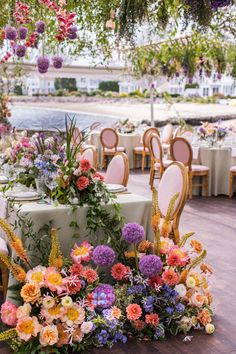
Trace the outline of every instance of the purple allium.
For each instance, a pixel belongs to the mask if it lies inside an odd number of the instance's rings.
[[[22,57],[24,57],[26,53],[26,46],[24,45],[16,45],[14,49],[16,55],[21,58]]]
[[[112,306],[114,304],[115,300],[115,293],[114,289],[111,285],[107,284],[101,284],[96,287],[92,294],[93,296],[92,304],[102,309],[108,308]]]
[[[16,28],[8,25],[5,28],[5,33],[6,39],[11,40],[15,40],[17,37],[17,32]]]
[[[115,259],[115,253],[112,248],[108,247],[110,246],[100,245],[95,248],[93,252],[93,256],[92,258],[95,264],[99,266],[110,266],[114,263]]]
[[[75,26],[71,26],[73,27],[70,27],[67,33],[67,38],[72,39],[76,39],[77,37],[77,27]]]
[[[38,71],[43,74],[47,72],[50,65],[50,60],[46,57],[38,57],[37,62]]]
[[[211,0],[211,7],[212,9],[216,9],[220,7],[224,7],[229,5],[231,4],[231,0]]]
[[[140,225],[136,223],[127,223],[122,229],[122,236],[126,242],[131,244],[134,243],[136,244],[143,240],[145,235],[144,228]]]
[[[22,40],[26,39],[28,33],[28,29],[25,27],[21,26],[19,29],[19,38]]]
[[[54,68],[58,69],[62,68],[63,60],[63,58],[59,56],[56,56],[52,58],[53,66]]]
[[[161,272],[162,267],[162,263],[161,258],[155,255],[145,255],[140,259],[139,264],[139,269],[142,275],[146,277],[153,277],[157,275]]]
[[[40,20],[36,22],[36,32],[40,34],[41,34],[45,32],[45,25],[44,21]]]

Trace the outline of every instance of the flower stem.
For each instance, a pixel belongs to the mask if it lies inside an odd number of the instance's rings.
[[[138,273],[139,267],[138,258],[137,247],[135,243],[134,245],[134,249],[135,257],[135,262],[136,270]]]

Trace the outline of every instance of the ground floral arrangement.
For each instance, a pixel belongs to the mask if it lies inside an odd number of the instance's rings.
[[[0,219],[0,227],[5,233],[10,247],[16,255],[15,260],[2,253],[0,259],[9,269],[17,282],[9,290],[13,295],[1,306],[1,319],[6,328],[0,335],[0,340],[8,342],[15,353],[67,353],[83,351],[89,346],[109,347],[118,342],[126,343],[129,337],[137,338],[141,340],[155,340],[164,339],[167,334],[176,335],[181,332],[185,334],[185,340],[189,339],[188,333],[192,329],[204,329],[209,335],[215,331],[212,322],[213,311],[211,306],[213,298],[210,289],[211,266],[203,262],[206,252],[200,242],[194,239],[189,240],[193,233],[185,234],[177,245],[172,238],[171,225],[168,217],[162,221],[156,201],[156,194],[154,192],[152,224],[155,236],[154,242],[146,241],[143,226],[133,223],[127,223],[120,231],[120,237],[126,251],[122,255],[117,248],[106,245],[92,245],[86,241],[80,244],[76,242],[68,257],[62,256],[56,229],[51,230],[51,247],[46,264],[41,263],[33,267],[20,239],[16,236],[11,228],[4,220]],[[171,214],[176,196],[171,201],[167,215]],[[13,296],[15,303],[11,301]]]

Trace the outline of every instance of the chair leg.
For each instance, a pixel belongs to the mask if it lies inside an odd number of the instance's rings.
[[[155,171],[152,167],[150,170],[150,177],[149,184],[152,190],[153,187],[154,181],[154,179]]]
[[[4,300],[6,297],[7,290],[8,286],[8,282],[9,274],[8,268],[3,265],[1,265],[2,280],[3,290]]]
[[[193,177],[191,173],[189,175],[189,199],[192,199],[192,181]]]
[[[205,181],[204,186],[205,190],[205,194],[208,198],[209,194],[209,172],[208,172],[205,177]]]
[[[133,168],[136,169],[136,155],[134,151],[133,154]]]
[[[142,157],[141,170],[144,171],[145,163],[145,153],[142,153]]]
[[[229,194],[229,198],[232,198],[233,196],[233,181],[234,175],[231,171],[230,174],[230,187]]]

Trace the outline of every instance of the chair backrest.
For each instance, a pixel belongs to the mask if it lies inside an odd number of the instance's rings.
[[[161,163],[162,165],[162,147],[160,139],[158,135],[152,133],[150,136],[149,143],[149,147],[151,158],[151,159],[154,163],[157,162]]]
[[[112,128],[106,128],[102,130],[100,135],[100,139],[103,149],[104,147],[110,149],[111,149],[115,148],[116,150],[118,144],[118,140],[119,140],[117,132]]]
[[[174,131],[173,135],[173,139],[179,136],[180,136],[181,132],[181,128],[179,125]]]
[[[178,161],[182,162],[185,166],[187,166],[191,169],[192,160],[193,156],[192,148],[189,142],[184,138],[180,137],[177,137],[171,141],[170,147],[170,151],[171,157],[173,161]]]
[[[91,146],[91,147],[86,148],[83,152],[82,154],[82,158],[84,158],[88,160],[89,160],[90,164],[91,164],[92,168],[97,169],[97,152],[96,148]]]
[[[162,132],[162,141],[163,143],[167,143],[168,144],[172,138],[173,134],[173,128],[172,124],[167,124],[164,128]]]
[[[173,211],[171,216],[171,220],[176,219],[174,218],[179,218],[185,204],[187,198],[188,188],[188,175],[186,167],[180,162],[174,162],[168,166],[163,175],[159,184],[158,191],[158,204],[162,217],[166,216],[169,204],[172,197],[179,191],[179,195],[175,203]]]
[[[152,127],[145,130],[145,131],[143,135],[143,144],[144,148],[149,148],[149,141],[150,135],[154,133],[155,134],[159,136],[160,136],[160,134],[157,128]]]
[[[126,187],[128,182],[129,176],[129,163],[128,158],[126,154],[122,152],[115,154],[108,166],[105,177],[105,182],[111,184],[118,184],[122,185]]]
[[[79,145],[82,139],[82,135],[78,127],[75,127],[72,137],[72,144],[76,146]]]

